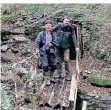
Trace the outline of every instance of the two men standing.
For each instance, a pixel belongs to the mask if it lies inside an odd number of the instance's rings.
[[[49,74],[48,75],[50,78],[55,70],[56,69],[57,69],[57,73],[58,77],[64,78],[65,76],[68,81],[72,80],[71,79],[70,64],[70,59],[73,58],[74,54],[73,56],[72,52],[73,54],[75,50],[78,50],[77,42],[76,37],[75,31],[73,27],[70,22],[70,20],[69,18],[65,18],[63,22],[64,23],[59,23],[55,26],[52,29],[52,22],[50,20],[46,20],[45,23],[45,30],[41,32],[40,32],[35,41],[35,46],[37,54],[38,53],[40,53],[40,57],[42,65],[43,70],[45,75]],[[47,81],[47,84],[50,85],[50,81]],[[65,69],[65,71],[62,70]],[[48,72],[49,71],[51,72]]]

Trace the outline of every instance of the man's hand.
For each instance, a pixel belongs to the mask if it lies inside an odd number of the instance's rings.
[[[36,51],[37,56],[38,55],[40,54],[38,48]]]
[[[79,48],[77,46],[76,51],[79,51]]]
[[[48,47],[52,47],[54,45],[52,43],[48,43],[47,45]]]

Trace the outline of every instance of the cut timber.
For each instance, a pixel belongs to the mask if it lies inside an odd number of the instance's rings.
[[[76,96],[74,96],[76,89],[76,75],[74,73],[72,76],[70,91],[69,100],[72,101],[74,101],[74,97]]]
[[[87,101],[84,100],[82,106],[82,110],[86,110],[87,105]]]
[[[17,42],[25,42],[29,40],[22,35],[15,35],[14,37],[13,35],[13,39]]]
[[[8,35],[13,34],[11,35],[16,35],[25,34],[22,32],[18,32],[14,31],[14,32],[10,30],[1,30],[1,35]]]
[[[14,28],[10,31],[14,33],[19,33],[24,34],[25,29],[22,27],[18,27],[20,28]]]

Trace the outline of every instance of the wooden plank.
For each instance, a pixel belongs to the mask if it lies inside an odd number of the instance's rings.
[[[66,108],[70,106],[69,96],[70,92],[70,90],[69,83],[71,86],[71,82],[67,81],[66,84],[66,89],[65,87],[64,92],[62,102],[62,107],[65,107]]]
[[[82,109],[82,110],[86,110],[87,105],[87,101],[83,100]]]
[[[45,106],[52,107],[53,103],[54,93],[55,95],[54,91],[54,89],[51,93],[50,97],[47,103],[45,103]]]
[[[74,96],[76,88],[76,76],[73,72],[71,83],[70,92],[69,99],[70,101],[74,101]]]
[[[63,92],[66,80],[65,77],[62,82],[62,87],[60,89],[59,96],[56,104],[53,108],[55,109],[63,107],[60,105],[62,104],[61,100],[62,92]]]

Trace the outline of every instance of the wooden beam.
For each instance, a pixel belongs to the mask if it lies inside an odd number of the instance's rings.
[[[87,105],[87,101],[83,100],[82,109],[82,110],[86,110]]]
[[[70,91],[69,100],[70,101],[74,101],[74,96],[76,88],[76,76],[74,72],[72,76]]]

